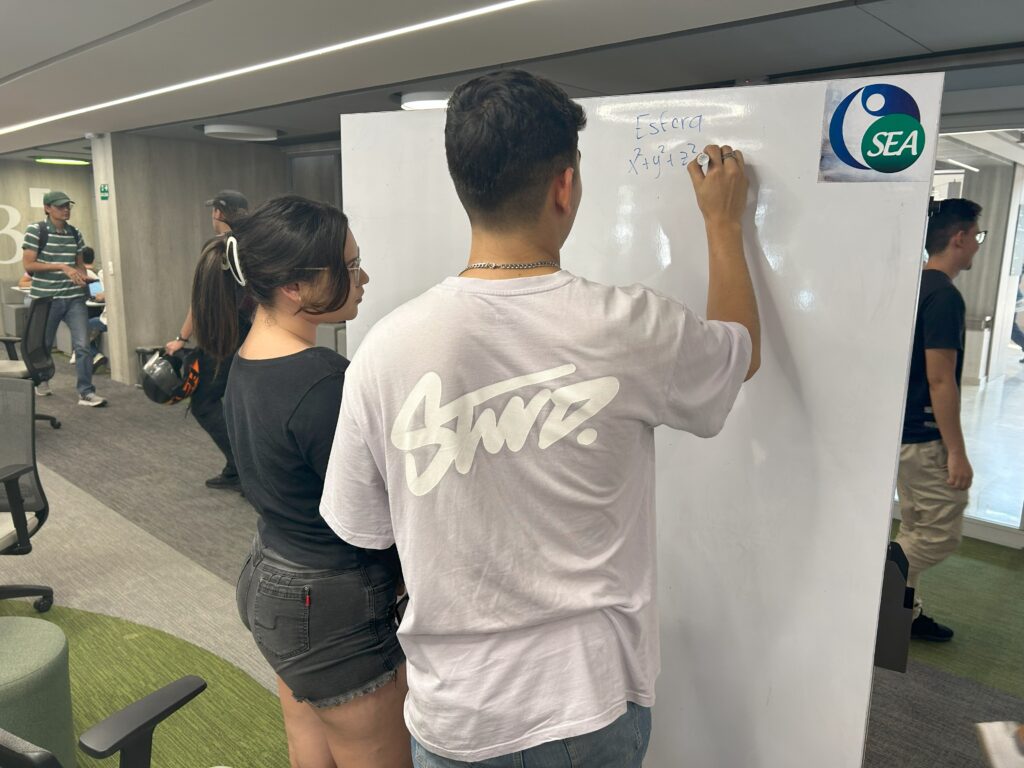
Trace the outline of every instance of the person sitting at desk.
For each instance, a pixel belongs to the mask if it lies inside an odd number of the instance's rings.
[[[104,304],[101,313],[97,316],[89,318],[88,323],[90,350],[92,354],[94,370],[109,362],[99,349],[98,342],[100,336],[107,331],[107,308],[105,304],[105,294],[102,279],[102,268],[94,267],[95,259],[94,249],[87,246],[83,249],[83,261],[85,265],[88,279],[94,281],[89,283],[90,297],[92,302]]]

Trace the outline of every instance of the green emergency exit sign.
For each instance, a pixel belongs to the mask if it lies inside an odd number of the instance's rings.
[[[109,200],[109,184],[99,184],[99,194],[101,200]]]

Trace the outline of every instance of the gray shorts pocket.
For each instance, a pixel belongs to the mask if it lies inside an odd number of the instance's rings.
[[[292,586],[275,583],[264,577],[259,582],[253,612],[252,629],[255,640],[263,652],[281,661],[309,651],[309,587],[304,585]]]

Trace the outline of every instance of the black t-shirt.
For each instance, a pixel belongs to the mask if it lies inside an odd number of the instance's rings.
[[[319,505],[339,412],[347,360],[329,349],[316,347],[287,356],[268,360],[249,360],[236,355],[230,369],[224,404],[228,432],[245,496],[260,514],[259,529],[263,544],[296,563],[317,568],[349,568],[382,558],[391,566],[394,554],[357,549],[338,538],[319,515]]]
[[[933,414],[925,365],[925,349],[956,349],[956,381],[959,389],[963,368],[965,333],[965,302],[949,276],[937,269],[924,269],[922,276],[911,361],[902,443],[918,443],[942,439]]]

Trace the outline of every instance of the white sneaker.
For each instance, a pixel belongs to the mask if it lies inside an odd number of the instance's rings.
[[[107,364],[108,360],[104,354],[97,352],[93,358],[93,364],[94,370],[102,366]]]
[[[99,396],[94,392],[79,396],[78,405],[93,407],[104,406],[107,404],[107,400]]]
[[[52,394],[48,381],[44,381],[39,384],[35,386],[35,394],[40,397],[49,396]]]

